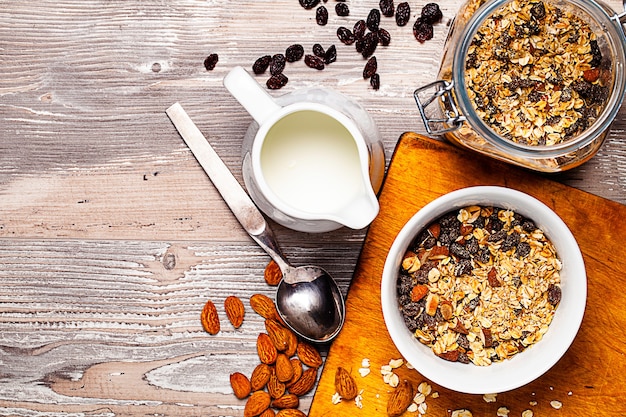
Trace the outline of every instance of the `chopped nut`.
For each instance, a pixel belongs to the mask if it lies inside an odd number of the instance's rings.
[[[497,411],[497,417],[508,417],[510,412],[510,411],[507,407],[501,406],[503,407],[499,407]]]
[[[497,401],[497,394],[484,394],[483,396],[483,400],[488,403]]]
[[[555,409],[561,409],[563,405],[562,402],[561,402],[557,400],[554,400],[550,402],[550,405]]]

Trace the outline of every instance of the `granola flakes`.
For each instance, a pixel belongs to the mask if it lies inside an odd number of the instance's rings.
[[[551,242],[533,222],[512,211],[496,207],[470,206],[444,215],[420,233],[404,256],[398,280],[399,305],[408,328],[420,342],[430,347],[437,356],[447,360],[484,366],[510,358],[540,340],[550,325],[560,298],[550,297],[560,285],[561,263]],[[418,300],[412,298],[414,286],[428,286],[428,295]]]
[[[604,107],[609,95],[610,65],[609,59],[602,56],[595,34],[587,23],[578,16],[568,10],[540,0],[513,0],[495,12],[483,22],[473,39],[467,55],[465,74],[468,95],[479,117],[499,135],[521,144],[530,145],[554,145],[578,135],[593,123]],[[475,0],[477,8],[484,0]]]

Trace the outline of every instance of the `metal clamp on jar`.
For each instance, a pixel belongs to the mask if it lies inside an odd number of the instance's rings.
[[[414,95],[428,135],[442,135],[456,144],[507,162],[541,172],[559,172],[578,166],[588,160],[599,150],[622,103],[626,86],[626,77],[624,73],[626,37],[620,21],[626,19],[626,13],[617,16],[608,6],[593,0],[570,0],[566,2],[550,0],[469,0],[460,9],[448,34],[437,81],[417,89]]]

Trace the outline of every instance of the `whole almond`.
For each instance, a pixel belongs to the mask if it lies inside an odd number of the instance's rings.
[[[358,388],[356,383],[354,379],[347,370],[342,367],[338,367],[336,371],[335,378],[335,387],[337,392],[343,399],[350,400],[354,399],[358,394]]]
[[[268,408],[269,408],[271,401],[271,397],[267,392],[263,391],[256,391],[251,394],[246,403],[244,409],[244,417],[253,417],[258,416]]]
[[[253,371],[250,378],[251,387],[252,391],[256,391],[264,388],[269,380],[271,374],[271,370],[270,366],[264,363],[259,363]]]
[[[279,398],[285,394],[286,388],[285,384],[279,381],[276,375],[275,367],[271,367],[271,371],[270,377],[267,384],[267,391],[273,399]]]
[[[301,361],[297,358],[291,358],[290,361],[291,364],[293,369],[293,375],[291,379],[286,384],[287,387],[289,387],[295,383],[302,376],[304,369]]]
[[[275,365],[277,379],[281,382],[285,383],[291,380],[294,373],[294,369],[290,360],[285,354],[279,353],[276,360]]]
[[[253,310],[262,317],[266,319],[277,319],[278,315],[275,304],[270,298],[263,294],[253,294],[250,298],[250,304]]]
[[[268,408],[259,415],[259,417],[275,417],[275,413],[276,414],[271,408]]]
[[[413,388],[410,382],[403,379],[389,397],[387,405],[387,413],[389,417],[398,417],[404,413],[411,403],[414,396]]]
[[[272,341],[276,347],[280,351],[284,351],[287,349],[289,342],[289,334],[291,331],[285,327],[275,320],[269,319],[265,319],[265,328]]]
[[[216,307],[212,301],[208,300],[205,305],[201,313],[201,323],[205,331],[212,335],[219,333],[220,329],[220,323],[218,313]]]
[[[279,410],[279,411],[276,415],[276,417],[306,417],[305,413],[297,409],[292,408],[290,409],[285,409]]]
[[[314,386],[316,382],[317,378],[317,368],[309,368],[305,370],[300,378],[288,388],[289,393],[301,396],[309,392]]]
[[[224,306],[226,314],[229,320],[234,327],[238,328],[242,325],[244,317],[245,311],[244,304],[238,297],[234,296],[228,296],[224,302]]]
[[[235,396],[240,399],[246,398],[250,394],[252,389],[251,384],[248,378],[243,374],[239,372],[236,372],[230,375],[230,383],[233,390]]]
[[[277,286],[281,281],[283,276],[281,271],[277,263],[272,259],[267,265],[264,271],[264,278],[267,284],[273,286]]]
[[[287,337],[287,346],[284,352],[288,357],[293,357],[296,353],[298,343],[298,339],[294,332],[289,329],[288,328],[286,333]]]
[[[269,365],[273,364],[276,360],[278,352],[272,341],[266,333],[260,333],[257,338],[257,351],[259,358],[261,362]]]
[[[273,400],[271,403],[271,407],[281,409],[298,408],[299,404],[299,397],[293,394],[286,394],[281,397]]]
[[[305,366],[316,368],[321,366],[323,362],[320,354],[316,348],[312,345],[308,343],[303,341],[299,341],[297,347],[296,352],[299,358]]]

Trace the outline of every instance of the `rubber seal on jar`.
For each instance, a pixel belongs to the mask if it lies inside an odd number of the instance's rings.
[[[426,130],[429,135],[439,135],[459,129],[467,119],[461,113],[457,106],[452,93],[454,86],[454,81],[439,80],[418,88],[414,92],[414,97]],[[435,102],[434,110],[429,113],[428,108]]]

